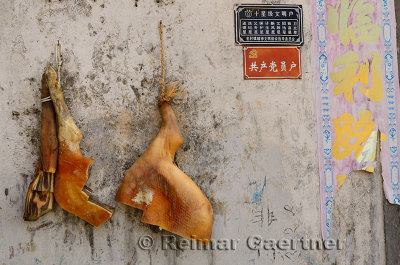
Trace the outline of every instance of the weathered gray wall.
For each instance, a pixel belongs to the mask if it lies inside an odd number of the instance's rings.
[[[312,87],[310,5],[308,0],[272,1],[267,2],[303,4],[304,12],[303,80],[261,81],[244,81],[242,75],[242,50],[234,44],[233,19],[233,4],[246,1],[129,0],[53,1],[2,1],[0,8],[0,111],[1,122],[0,167],[1,171],[0,194],[1,230],[0,260],[5,264],[296,264],[381,264],[385,261],[382,204],[382,191],[373,189],[373,181],[380,181],[379,176],[354,173],[338,194],[335,216],[340,239],[346,247],[334,256],[321,251],[299,251],[292,253],[249,250],[246,246],[246,238],[255,233],[267,239],[298,238],[320,238],[318,163],[314,95]],[[177,152],[177,163],[201,188],[212,203],[215,216],[213,238],[240,239],[237,251],[166,251],[160,249],[161,236],[170,234],[139,222],[142,212],[115,202],[114,196],[125,172],[146,148],[156,134],[160,123],[156,100],[159,89],[160,53],[157,24],[160,19],[164,21],[167,75],[170,80],[182,80],[188,92],[173,105],[186,142]],[[81,148],[84,155],[96,159],[88,183],[97,198],[116,207],[116,212],[111,220],[99,228],[94,228],[58,207],[36,222],[24,222],[22,218],[26,191],[32,176],[39,146],[40,80],[45,66],[54,62],[54,48],[58,38],[63,46],[64,62],[61,78],[67,103],[84,136]],[[141,235],[154,236],[156,246],[149,251],[140,249],[136,243]],[[352,181],[364,183],[365,189],[351,189]],[[368,197],[366,207],[351,201],[348,196],[359,202]],[[260,194],[260,202],[252,200],[255,194]],[[276,221],[267,218],[273,211]]]

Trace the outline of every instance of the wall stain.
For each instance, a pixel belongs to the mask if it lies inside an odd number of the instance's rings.
[[[76,238],[75,234],[71,233],[72,232],[68,230],[70,229],[65,229],[64,236],[64,241],[63,239],[64,244],[66,244],[73,245],[76,239]]]
[[[94,230],[93,226],[86,222],[84,227],[86,232],[86,236],[89,242],[90,247],[91,251],[91,255],[92,261],[95,257],[94,252],[95,254],[94,237],[94,233],[93,235]]]
[[[135,86],[132,85],[130,86],[134,93],[136,97],[138,103],[140,103],[140,94],[138,90]]]
[[[226,214],[227,210],[224,202],[219,201],[212,196],[213,197],[208,198],[212,207],[213,211],[214,214],[218,215],[222,215],[222,216]]]
[[[12,111],[12,118],[13,120],[17,120],[19,118],[20,114],[18,111]]]
[[[109,234],[107,234],[107,243],[108,247],[112,248],[112,246],[111,239]]]
[[[47,8],[45,8],[38,14],[37,19],[40,25],[59,16],[65,17],[66,16],[74,21],[77,19],[77,15],[81,16],[85,16],[87,17],[91,16],[92,7],[89,3],[89,1],[83,0],[74,0],[72,4],[71,1],[48,0],[47,3],[48,3]]]
[[[175,0],[155,0],[155,4],[156,3],[160,5],[171,5],[175,3]]]
[[[38,226],[34,227],[29,227],[26,229],[30,232],[35,232],[44,228],[51,226],[53,223],[53,221],[50,221],[46,222]]]

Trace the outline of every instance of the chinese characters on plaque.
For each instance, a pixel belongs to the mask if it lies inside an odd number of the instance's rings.
[[[299,79],[302,77],[301,68],[301,51],[299,46],[303,45],[303,17],[301,5],[279,5],[257,4],[243,4],[235,6],[234,10],[235,16],[235,39],[236,43],[243,46],[243,54],[244,76],[244,80],[257,79]]]
[[[247,46],[243,48],[243,54],[244,60],[243,64],[244,68],[244,79],[296,79],[301,78],[301,55],[300,48],[296,47],[264,47],[266,46],[259,47]]]
[[[303,44],[302,17],[302,6],[282,5],[256,5],[244,4],[235,6],[236,43],[243,45],[294,45],[298,46]]]

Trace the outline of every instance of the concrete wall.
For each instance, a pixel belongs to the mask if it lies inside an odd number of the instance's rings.
[[[2,1],[0,8],[0,111],[1,122],[0,167],[1,171],[0,192],[1,230],[0,261],[4,264],[295,264],[385,264],[383,201],[379,172],[373,175],[355,172],[346,182],[337,197],[334,216],[339,238],[344,248],[334,253],[317,250],[275,251],[253,251],[246,246],[247,237],[258,234],[265,239],[320,239],[319,190],[315,103],[312,84],[310,4],[309,0],[271,1],[267,2],[302,4],[305,12],[304,20],[305,44],[302,49],[303,63],[303,79],[276,81],[244,81],[242,75],[242,50],[234,45],[233,4],[247,1],[127,0],[115,1],[103,0],[47,1]],[[240,239],[235,251],[161,250],[162,236],[171,234],[140,222],[141,211],[114,202],[114,195],[126,171],[145,150],[158,131],[160,119],[155,100],[159,92],[160,54],[157,24],[160,19],[164,21],[167,76],[169,80],[182,80],[188,92],[173,104],[185,141],[176,156],[177,163],[200,187],[211,201],[215,216],[213,239]],[[54,50],[57,39],[63,46],[64,62],[61,78],[67,103],[76,122],[84,135],[81,147],[83,155],[96,159],[88,183],[97,198],[117,208],[112,219],[99,228],[94,228],[58,207],[37,222],[24,222],[22,218],[26,191],[32,176],[39,147],[40,101],[40,79],[46,65],[54,62]],[[138,240],[143,235],[153,236],[155,247],[147,251],[139,248]]]

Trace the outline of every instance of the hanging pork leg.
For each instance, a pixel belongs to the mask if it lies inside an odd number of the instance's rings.
[[[65,103],[61,86],[57,79],[57,75],[54,69],[49,66],[46,70],[51,97],[57,115],[58,131],[59,149],[58,166],[55,181],[54,195],[57,202],[62,208],[86,221],[94,226],[98,226],[111,218],[114,210],[113,208],[89,198],[91,190],[85,187],[88,176],[89,169],[94,160],[90,158],[83,157],[79,145],[82,138],[82,134],[72,118],[68,109]]]
[[[164,80],[164,68],[163,49],[162,54],[162,88],[158,103],[162,120],[161,130],[145,152],[133,165],[128,171],[116,195],[116,201],[132,206],[139,209],[143,210],[142,222],[156,225],[166,230],[187,238],[193,238],[200,242],[207,244],[211,236],[214,219],[212,208],[207,198],[196,184],[183,171],[178,168],[174,162],[175,151],[182,145],[183,139],[175,115],[170,104],[173,97],[177,96],[181,90],[176,83],[166,88]],[[162,48],[162,26],[160,22],[161,50]]]
[[[54,176],[57,166],[58,146],[56,122],[56,118],[54,108],[49,96],[48,77],[45,72],[42,77],[42,88],[41,93],[42,101],[41,122],[40,145],[40,152],[35,171],[34,178],[28,189],[25,206],[24,220],[29,221],[37,220],[41,216],[52,210],[53,206]]]

